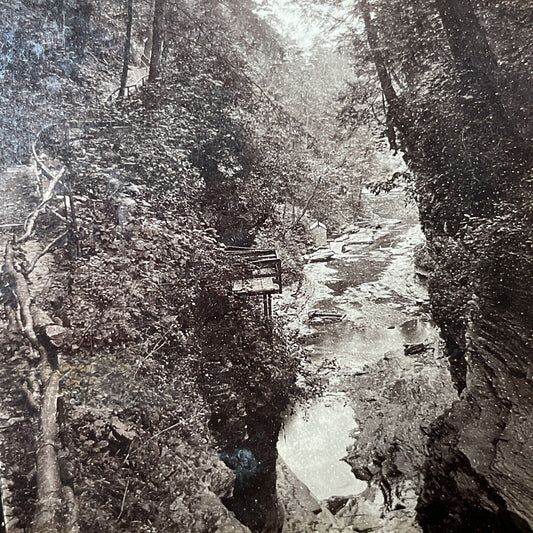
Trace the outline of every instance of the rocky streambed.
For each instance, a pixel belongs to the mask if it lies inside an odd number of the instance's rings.
[[[320,377],[324,392],[306,405],[299,406],[286,419],[279,439],[278,494],[285,507],[285,531],[357,531],[404,532],[421,531],[416,519],[416,508],[423,481],[422,476],[429,425],[447,409],[456,398],[438,332],[429,315],[426,289],[414,269],[413,253],[423,239],[414,208],[405,207],[402,194],[395,192],[377,197],[366,195],[367,216],[309,258],[303,286],[277,303],[283,312],[291,314],[293,327],[309,352],[311,371]]]

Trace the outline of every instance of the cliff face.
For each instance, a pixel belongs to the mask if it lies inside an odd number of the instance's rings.
[[[458,291],[452,291],[447,302],[438,297],[440,290],[433,290],[433,304],[437,317],[445,307],[448,313],[456,306],[455,316],[441,316],[440,323],[455,349],[451,354],[452,371],[462,378],[462,393],[449,412],[433,424],[428,459],[425,466],[425,487],[418,506],[419,515],[426,531],[463,531],[526,532],[533,528],[533,477],[531,466],[533,459],[533,385],[532,334],[533,314],[527,298],[532,284],[531,251],[528,232],[519,230],[529,226],[518,221],[527,219],[523,206],[515,204],[514,213],[498,231],[502,237],[488,249],[485,272],[471,278],[471,298],[465,304]],[[440,282],[453,284],[448,269],[448,278]]]

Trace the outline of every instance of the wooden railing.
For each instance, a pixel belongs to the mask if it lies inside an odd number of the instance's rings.
[[[83,132],[80,136],[92,129],[106,128],[129,127],[130,123],[123,121],[101,120],[97,118],[83,120],[66,120],[46,125],[40,130],[31,146],[31,151],[33,159],[37,181],[42,200],[48,184],[60,184],[65,205],[64,216],[53,211],[56,216],[60,217],[67,226],[67,232],[73,235],[76,242],[76,246],[79,250],[78,232],[73,201],[73,195],[63,178],[66,173],[66,168],[63,164],[59,169],[52,169],[40,154],[46,146],[42,139],[46,135],[55,135],[58,143],[66,145],[79,137],[72,136],[73,131]],[[133,84],[127,86],[124,94],[126,98],[139,91],[146,83],[148,76],[144,75]],[[108,104],[114,102],[121,89],[117,88],[107,99]],[[43,204],[43,209],[50,209]],[[49,191],[52,196],[55,191]]]
[[[130,123],[123,121],[118,121],[91,119],[93,120],[67,120],[46,125],[40,130],[31,146],[32,155],[36,169],[38,181],[41,183],[41,179],[40,174],[44,175],[48,180],[52,180],[56,174],[49,168],[38,153],[39,148],[44,148],[44,144],[41,138],[46,134],[50,134],[54,130],[58,130],[58,137],[63,134],[63,142],[67,143],[76,139],[70,136],[73,130],[86,131],[90,129],[124,127],[128,127]]]
[[[123,98],[128,98],[132,95],[136,93],[147,83],[148,79],[148,74],[142,76],[132,84],[125,86]],[[111,103],[119,98],[120,91],[120,87],[118,87],[110,94],[106,100],[107,103]]]
[[[275,249],[263,249],[246,247],[228,246],[225,251],[250,267],[248,274],[234,281],[233,288],[233,293],[237,296],[263,296],[264,315],[268,318],[272,318],[272,294],[278,294],[282,292],[282,276],[281,261],[278,257]]]

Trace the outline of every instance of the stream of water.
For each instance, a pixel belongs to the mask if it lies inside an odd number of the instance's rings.
[[[308,345],[317,373],[326,377],[325,394],[308,405],[297,407],[296,412],[287,418],[278,443],[278,452],[289,467],[319,501],[335,496],[355,495],[366,489],[366,482],[356,479],[347,463],[342,460],[357,434],[355,415],[345,393],[345,382],[352,374],[364,372],[365,366],[387,355],[404,349],[405,345],[421,343],[436,335],[434,326],[424,310],[427,297],[425,289],[416,279],[413,262],[413,249],[424,240],[413,209],[404,208],[402,198],[395,193],[368,200],[372,208],[372,223],[366,221],[331,243],[330,247],[335,253],[333,260],[327,263],[309,263],[305,268],[306,284],[310,293],[305,312],[334,312],[345,316],[341,322],[308,321]]]

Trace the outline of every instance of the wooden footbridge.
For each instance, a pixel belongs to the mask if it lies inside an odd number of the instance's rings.
[[[226,248],[227,253],[237,258],[251,267],[245,277],[236,280],[233,285],[233,294],[240,296],[263,296],[264,315],[269,318],[272,316],[272,294],[280,294],[282,290],[281,267],[281,262],[275,249],[267,249],[232,246]]]

